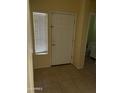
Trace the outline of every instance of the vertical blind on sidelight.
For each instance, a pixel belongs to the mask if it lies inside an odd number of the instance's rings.
[[[34,45],[35,49],[35,54],[47,54],[48,52],[48,14],[44,13],[33,12],[33,19],[34,33],[34,39],[35,47]]]

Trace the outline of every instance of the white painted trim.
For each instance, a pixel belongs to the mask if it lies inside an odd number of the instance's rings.
[[[71,12],[67,11],[69,12],[65,11],[50,11],[51,15],[53,13],[61,14],[70,15],[75,15],[76,13]]]
[[[35,55],[37,56],[38,55],[48,55],[48,52],[41,52],[37,53],[36,51]]]
[[[49,49],[49,44],[50,44],[51,47],[50,48],[51,48],[51,51],[49,52],[49,50],[48,50],[49,53],[50,53],[50,66],[52,65],[52,29],[51,29],[51,25],[52,25],[52,14],[51,14],[51,11],[48,12],[48,25],[49,27],[48,27],[48,30],[49,32],[48,33],[49,35],[51,35],[51,36],[50,36],[51,38],[50,38],[50,43],[48,43],[48,49]],[[48,37],[49,37],[49,36]]]
[[[48,15],[49,11],[32,11],[33,14],[33,12],[40,13],[47,13]]]
[[[73,64],[74,60],[74,51],[75,39],[76,30],[77,22],[77,14],[74,14],[75,18],[75,21],[73,34],[73,40],[72,53],[72,59],[71,63]]]
[[[50,65],[42,65],[44,66],[39,66],[33,68],[35,69],[46,68],[48,68],[52,66]]]

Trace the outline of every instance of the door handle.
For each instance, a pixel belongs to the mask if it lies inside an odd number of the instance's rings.
[[[52,44],[52,46],[56,46],[56,44]]]
[[[54,28],[54,26],[52,25],[49,27]]]

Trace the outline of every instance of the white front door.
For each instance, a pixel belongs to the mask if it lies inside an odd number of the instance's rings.
[[[75,23],[74,20],[75,22],[75,16],[71,14],[56,13],[52,13],[52,65],[56,65],[70,63],[72,60],[73,47],[74,35],[74,29],[75,31],[74,27]]]

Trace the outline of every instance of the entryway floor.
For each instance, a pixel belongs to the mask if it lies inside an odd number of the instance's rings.
[[[35,89],[35,93],[96,93],[96,64],[95,64],[92,62],[86,62],[86,63],[83,69],[77,70],[74,66],[70,64],[71,65],[66,65],[58,66],[47,68],[43,68],[35,70],[34,71],[34,80],[35,84],[34,84],[36,91]],[[42,91],[38,88],[42,88],[43,89]]]

